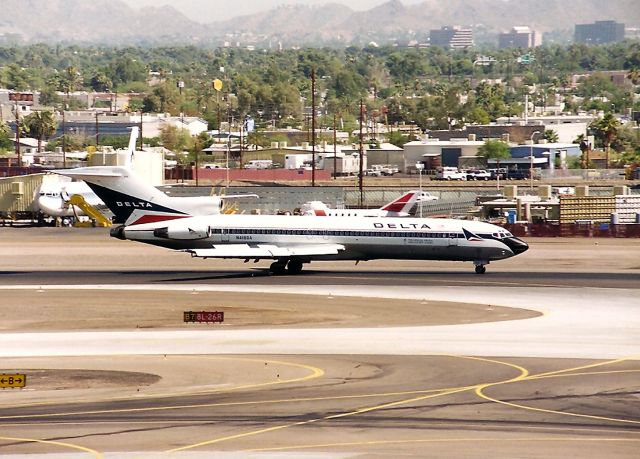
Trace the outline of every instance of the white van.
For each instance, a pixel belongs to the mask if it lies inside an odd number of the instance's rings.
[[[466,180],[466,173],[460,171],[455,167],[438,167],[434,178],[437,180]]]
[[[251,160],[245,164],[244,167],[246,169],[268,169],[273,167],[273,161],[271,160]]]

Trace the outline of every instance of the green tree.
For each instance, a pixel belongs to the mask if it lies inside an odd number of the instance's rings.
[[[168,149],[178,154],[181,152],[190,150],[193,143],[188,130],[180,129],[173,125],[168,125],[161,129],[160,136],[163,146]]]
[[[510,158],[510,151],[508,145],[504,142],[500,140],[486,140],[484,144],[478,149],[478,156],[482,157],[487,165],[489,160],[492,159],[496,160],[497,168],[498,170],[500,167],[500,160],[504,160]]]
[[[408,137],[403,135],[401,132],[397,131],[393,131],[389,133],[388,140],[391,143],[396,146],[401,147],[406,143],[408,142]]]
[[[167,82],[153,89],[152,93],[146,96],[143,100],[143,111],[148,113],[155,112],[159,113],[174,112],[178,106],[179,102],[179,95],[177,90],[168,82]]]
[[[13,135],[12,131],[9,127],[5,122],[0,120],[0,151],[10,151],[13,147],[13,140],[12,142]]]
[[[101,92],[109,92],[113,87],[113,83],[111,79],[102,71],[97,71],[99,72],[94,73],[91,79],[90,83],[91,87],[94,91]]]
[[[64,71],[64,72],[58,80],[58,89],[63,92],[67,94],[67,101],[69,100],[70,92],[75,91],[77,88],[81,80],[80,74],[77,68],[73,66],[68,66]]]
[[[42,142],[44,138],[48,138],[56,132],[57,121],[52,111],[38,111],[30,114],[24,118],[23,123],[27,130],[27,133],[38,140],[38,152],[42,152]]]
[[[546,140],[551,143],[555,143],[559,141],[559,137],[556,131],[552,129],[547,129],[544,131],[543,138]]]
[[[144,65],[141,63],[128,56],[118,58],[115,62],[110,64],[109,68],[106,72],[106,76],[112,81],[115,86],[123,85],[135,81],[144,81],[146,78],[146,71]]]

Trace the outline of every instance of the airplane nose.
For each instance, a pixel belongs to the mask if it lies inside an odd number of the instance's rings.
[[[529,249],[528,244],[516,237],[510,237],[512,238],[507,238],[502,241],[512,250],[512,252],[516,255],[520,254],[524,252]]]

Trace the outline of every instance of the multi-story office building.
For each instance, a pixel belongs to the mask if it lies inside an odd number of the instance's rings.
[[[499,49],[512,48],[518,48],[527,49],[536,47],[541,45],[541,35],[532,30],[527,26],[515,26],[510,32],[499,34]]]
[[[471,29],[458,27],[459,26],[445,26],[438,30],[430,30],[430,45],[456,49],[474,47],[473,37],[473,33]]]
[[[613,43],[623,41],[625,37],[625,25],[611,20],[605,21],[597,21],[592,24],[576,24],[574,38],[575,42],[587,44],[596,44]]]

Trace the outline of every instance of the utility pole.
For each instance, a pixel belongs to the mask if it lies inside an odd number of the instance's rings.
[[[16,150],[18,162],[18,167],[21,167],[22,163],[21,164],[21,159],[20,136],[20,127],[19,110],[17,100],[16,101],[15,106],[16,128]]]
[[[312,187],[315,187],[315,174],[316,166],[315,133],[315,121],[316,123],[315,115],[316,117],[315,108],[315,69],[312,69],[311,78],[311,85],[312,107],[312,119],[311,134],[312,156]]]
[[[95,121],[96,139],[96,146],[97,148],[100,144],[99,135],[99,125],[98,118],[99,114],[97,111],[95,114]]]
[[[363,182],[363,176],[364,172],[363,165],[364,152],[363,145],[363,132],[362,128],[364,115],[364,106],[362,98],[360,104],[359,129],[359,178],[358,183],[360,195],[360,199],[359,206],[361,209],[364,205]]]
[[[140,147],[140,151],[142,151],[143,147],[143,111],[141,107],[140,114],[140,124],[139,129]]]
[[[62,142],[63,164],[63,168],[66,168],[66,128],[65,113],[65,109],[63,106],[62,115]]]
[[[333,117],[333,137],[334,157],[333,178],[335,181],[337,177],[337,143],[336,122],[336,114],[334,114]]]

